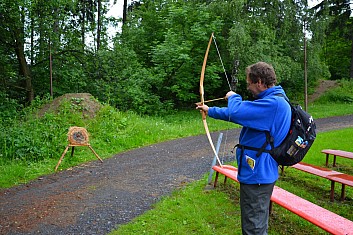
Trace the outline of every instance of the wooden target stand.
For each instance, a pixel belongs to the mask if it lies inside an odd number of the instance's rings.
[[[89,143],[89,135],[86,129],[82,127],[78,127],[74,126],[70,127],[67,136],[68,134],[68,139],[69,143],[65,149],[57,164],[55,168],[55,172],[57,170],[69,148],[69,147],[73,147],[72,148],[71,156],[73,156],[75,147],[84,146],[88,146],[89,148],[100,161],[103,162],[103,161],[94,150]]]

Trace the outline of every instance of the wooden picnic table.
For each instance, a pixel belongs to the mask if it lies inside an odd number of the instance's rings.
[[[339,235],[353,235],[352,229],[353,225],[353,221],[351,221],[324,208],[321,207],[307,200],[289,192],[275,185],[271,198],[271,203],[270,208],[272,208],[272,204],[273,202],[299,216],[315,225],[332,234]],[[216,173],[214,184],[215,188],[220,174],[224,174],[224,183],[226,183],[228,177],[236,182],[239,182],[237,178],[238,169],[233,166],[229,165],[225,165],[221,166],[213,166],[212,168]]]
[[[341,195],[341,201],[345,200],[345,187],[346,185],[352,187],[353,187],[353,176],[339,172],[327,168],[316,166],[302,162],[300,162],[290,167],[309,173],[329,180],[331,181],[331,186],[330,199],[333,203],[334,199],[334,191],[335,182],[340,183],[342,184]]]
[[[326,154],[326,166],[328,166],[328,160],[330,155],[333,155],[333,167],[337,166],[336,165],[336,156],[351,159],[353,159],[353,153],[351,152],[341,150],[325,149],[321,151],[322,153]]]

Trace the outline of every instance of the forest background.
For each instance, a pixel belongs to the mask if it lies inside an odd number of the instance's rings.
[[[346,0],[339,1],[327,0],[320,1],[310,9],[306,0],[289,1],[195,0],[184,1],[166,0],[153,1],[149,0],[124,2],[123,18],[107,17],[111,1],[96,0],[0,0],[0,84],[0,143],[2,159],[21,159],[40,160],[61,151],[61,147],[54,147],[60,142],[53,133],[58,132],[65,137],[68,125],[85,124],[80,121],[67,120],[64,124],[64,118],[52,116],[44,123],[50,125],[45,132],[43,122],[33,127],[23,125],[29,118],[29,111],[66,93],[89,93],[99,101],[119,111],[151,116],[162,116],[194,107],[194,103],[199,101],[199,79],[207,44],[212,33],[216,36],[208,55],[205,82],[205,99],[221,98],[229,90],[228,81],[246,99],[252,99],[246,90],[245,67],[258,61],[266,61],[274,66],[280,83],[292,101],[303,103],[306,77],[310,94],[320,79],[353,80],[353,32],[352,1]],[[352,98],[336,93],[331,102],[353,102]],[[119,29],[112,39],[108,36],[114,27]],[[126,128],[126,121],[119,120],[119,128]],[[103,133],[106,139],[115,133]],[[35,128],[39,133],[33,134]]]
[[[306,44],[307,75],[310,92],[319,79],[353,79],[353,52],[352,1],[346,0],[339,1],[323,0],[309,10],[307,0],[285,1],[226,1],[212,0],[174,1],[170,0],[150,1],[131,1],[129,6],[125,0],[123,19],[106,16],[110,6],[110,1],[98,0],[51,0],[47,1],[17,0],[0,0],[1,40],[0,51],[2,55],[0,59],[0,96],[3,101],[0,108],[2,118],[13,117],[14,113],[8,113],[9,110],[17,110],[29,105],[35,98],[57,97],[67,93],[90,93],[99,100],[109,104],[123,111],[130,110],[143,114],[157,114],[174,109],[186,108],[199,99],[199,79],[202,62],[210,35],[213,31],[224,66],[224,71],[215,47],[211,47],[206,71],[205,90],[208,99],[222,97],[228,89],[226,77],[238,79],[237,92],[248,98],[245,87],[244,68],[257,61],[267,61],[275,67],[279,81],[293,100],[303,100],[304,84],[304,44]],[[108,31],[124,23],[112,40],[108,36]],[[237,60],[239,65],[235,70],[234,65]]]

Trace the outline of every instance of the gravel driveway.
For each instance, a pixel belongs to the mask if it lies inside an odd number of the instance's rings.
[[[150,209],[152,204],[159,200],[161,196],[167,195],[184,184],[199,179],[209,171],[213,157],[212,151],[208,143],[206,135],[180,139],[136,149],[118,154],[102,163],[95,161],[75,167],[71,169],[42,177],[27,184],[0,191],[0,234],[66,234],[106,234],[120,224],[128,222],[135,217]],[[325,131],[353,126],[353,115],[321,119],[316,120],[318,132]],[[239,129],[228,130],[227,149],[231,149],[235,144],[239,134]],[[212,137],[215,142],[220,133],[213,133]]]

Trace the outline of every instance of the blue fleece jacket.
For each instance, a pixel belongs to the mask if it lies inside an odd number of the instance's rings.
[[[208,113],[210,117],[236,123],[243,126],[238,142],[242,145],[261,148],[266,140],[266,135],[264,131],[269,131],[274,140],[274,147],[278,146],[286,136],[289,130],[291,115],[291,108],[287,101],[281,96],[275,94],[283,94],[285,97],[285,93],[281,86],[274,86],[260,93],[255,101],[243,101],[241,96],[237,94],[233,95],[228,98],[228,107],[221,108],[217,107],[210,107]],[[262,153],[258,158],[256,155],[257,151],[237,148],[236,154],[239,171],[238,179],[241,183],[248,184],[269,184],[275,182],[278,178],[278,163],[271,157],[269,153]],[[270,144],[265,149],[271,149]]]

